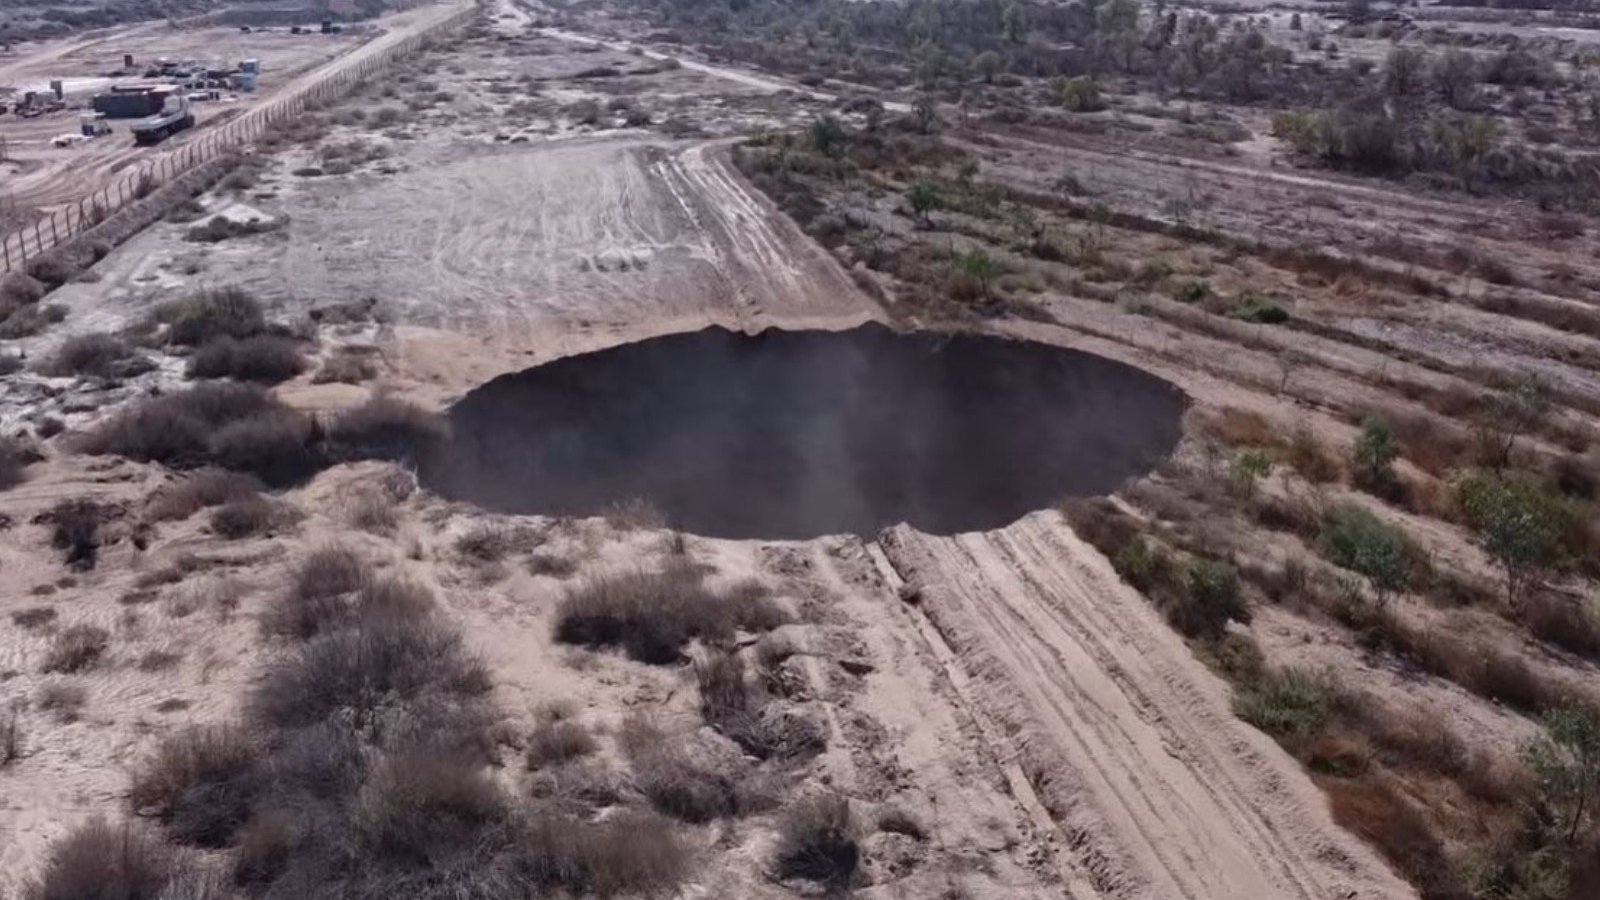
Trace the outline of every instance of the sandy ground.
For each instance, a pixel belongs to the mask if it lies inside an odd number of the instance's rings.
[[[908,584],[921,590],[921,607],[974,671],[986,712],[1004,723],[1039,784],[1041,797],[1066,834],[1091,897],[1405,897],[1411,893],[1369,850],[1330,823],[1321,797],[1293,760],[1265,736],[1232,717],[1223,683],[1197,667],[1189,650],[1104,560],[1063,525],[1057,513],[1040,513],[998,532],[938,539],[901,527],[884,535],[886,557]]]
[[[792,543],[690,540],[690,555],[724,579],[760,577],[802,616],[796,628],[815,705],[829,720],[830,749],[805,776],[849,794],[862,811],[903,803],[937,825],[932,847],[869,845],[864,897],[933,899],[958,887],[976,898],[1387,898],[1413,895],[1367,848],[1336,827],[1312,781],[1268,739],[1233,718],[1226,692],[1138,595],[1050,511],[996,532],[937,538],[895,528],[876,541],[839,537]],[[115,329],[194,287],[237,282],[255,291],[284,319],[330,301],[377,297],[385,322],[346,337],[379,344],[387,367],[376,386],[439,404],[494,376],[560,355],[702,324],[837,328],[884,315],[831,256],[813,245],[732,169],[720,137],[672,137],[635,127],[576,128],[551,105],[521,143],[495,140],[496,126],[456,118],[508,105],[474,95],[382,137],[391,154],[342,177],[297,178],[303,151],[288,151],[247,198],[224,192],[203,199],[213,213],[244,201],[287,224],[271,233],[202,246],[181,241],[182,226],[157,224],[51,298],[69,308],[64,325],[19,346],[36,357],[68,333]],[[195,521],[162,527],[147,552],[116,543],[93,572],[69,577],[33,516],[59,498],[94,494],[132,509],[163,476],[147,468],[57,455],[2,501],[13,526],[0,531],[0,702],[21,708],[27,756],[0,774],[0,873],[28,872],[49,840],[90,814],[118,812],[128,770],[178,725],[227,719],[264,653],[252,617],[274,598],[289,559],[337,538],[435,587],[450,618],[492,665],[499,702],[519,729],[552,697],[567,698],[604,735],[637,709],[690,728],[694,694],[688,674],[560,648],[550,641],[551,612],[565,584],[514,565],[487,572],[460,559],[451,541],[485,515],[417,493],[404,502],[395,532],[374,536],[351,529],[345,510],[353,483],[382,477],[382,466],[340,467],[286,496],[307,518],[280,537],[227,545]],[[1208,400],[1232,389],[1218,377],[1162,363],[1163,330],[1100,305],[1062,306],[1082,331],[1036,325],[1018,331],[1143,362]],[[591,521],[522,520],[546,550],[577,562],[579,577],[664,556],[667,534]],[[42,707],[40,661],[55,628],[97,622],[115,634],[109,660],[73,681],[88,698],[75,722]],[[696,832],[718,863],[704,868],[694,896],[785,896],[760,873],[771,829],[755,826]],[[770,114],[771,85],[690,68],[642,76],[730,128]],[[205,560],[205,576],[163,586],[143,604],[120,603],[138,578],[189,553]],[[546,73],[573,63],[548,40],[520,57],[472,44],[446,54],[455,63],[488,57]],[[321,409],[355,403],[367,389],[312,385],[303,377],[279,390],[292,403]],[[49,393],[8,384],[6,421],[83,399],[76,389]],[[10,615],[40,604],[58,608],[55,625],[25,630]],[[539,88],[563,103],[597,92],[566,81]],[[1226,368],[1257,362],[1190,336]],[[144,654],[172,646],[180,662],[145,673]],[[1096,326],[1146,330],[1117,342],[1091,336]],[[1269,620],[1262,629],[1291,635],[1294,623]],[[74,425],[105,414],[91,409],[68,415]]]

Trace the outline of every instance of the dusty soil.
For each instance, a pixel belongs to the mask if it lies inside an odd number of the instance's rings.
[[[1338,826],[1318,785],[1282,747],[1234,717],[1228,688],[1057,511],[1042,509],[1005,528],[938,538],[901,525],[876,536],[767,541],[674,536],[647,510],[619,510],[607,517],[498,516],[418,490],[397,500],[394,525],[368,532],[354,524],[355,495],[409,476],[387,464],[340,465],[280,497],[302,516],[273,536],[226,542],[195,516],[132,539],[147,494],[172,477],[158,467],[76,456],[57,438],[23,484],[3,495],[0,569],[0,709],[17,709],[24,754],[0,773],[0,874],[32,872],[51,841],[93,815],[122,815],[129,770],[182,725],[227,721],[272,648],[254,621],[278,597],[291,561],[336,541],[434,588],[448,618],[487,661],[512,732],[527,733],[546,704],[561,698],[602,737],[611,764],[624,718],[644,712],[681,736],[699,728],[692,674],[555,644],[554,610],[568,588],[592,576],[687,557],[724,585],[755,577],[790,609],[804,704],[827,721],[828,750],[795,773],[795,791],[837,790],[867,823],[892,806],[911,810],[932,829],[926,841],[880,831],[865,838],[860,895],[881,898],[1402,898],[1416,895],[1369,845]],[[285,323],[345,301],[374,300],[375,319],[321,326],[317,354],[374,347],[379,375],[365,386],[290,380],[276,394],[296,406],[327,413],[387,391],[439,409],[493,378],[576,353],[701,327],[811,329],[919,319],[845,247],[817,244],[731,163],[736,135],[800,125],[829,105],[830,94],[659,47],[636,51],[628,33],[538,27],[527,8],[497,5],[485,33],[433,51],[413,70],[368,90],[262,161],[258,177],[201,196],[204,214],[270,220],[272,229],[212,244],[184,240],[188,223],[158,223],[52,294],[66,321],[11,347],[36,360],[71,335],[131,327],[159,303],[225,283],[252,291]],[[1249,256],[1132,227],[1113,229],[1120,250],[1169,258],[1177,273],[1289,295],[1296,317],[1324,328],[1270,337],[1237,322],[1202,327],[1190,309],[1157,295],[1126,298],[1008,251],[996,228],[952,212],[930,227],[911,223],[895,190],[831,200],[894,240],[949,249],[986,238],[1027,297],[1027,317],[993,314],[973,326],[1135,364],[1181,388],[1201,412],[1239,408],[1341,443],[1361,407],[1397,403],[1396,383],[1437,388],[1478,382],[1484,362],[1551,373],[1575,396],[1593,393],[1594,339],[1481,306],[1485,282],[1466,275],[1433,301],[1400,303],[1368,284],[1305,276]],[[1018,191],[1045,192],[1065,172],[1124,212],[1167,217],[1175,200],[1208,228],[1351,252],[1402,231],[1412,247],[1394,267],[1435,272],[1437,252],[1469,233],[1479,253],[1504,258],[1528,304],[1583,304],[1596,278],[1594,232],[1532,245],[1523,238],[1535,215],[1277,169],[1270,153],[1225,160],[1182,141],[1150,150],[1107,132],[997,128],[981,141],[955,127],[947,139],[982,155],[984,176]],[[1266,606],[1248,627],[1271,663],[1326,667],[1408,712],[1448,713],[1447,732],[1508,755],[1536,730],[1530,718],[1450,683],[1390,665],[1305,608]],[[182,381],[182,360],[161,358],[155,371],[118,383],[6,375],[0,417],[9,432],[53,415],[73,429],[95,423],[135,396]],[[687,828],[703,860],[688,895],[787,897],[767,872],[775,815]],[[121,510],[94,570],[69,572],[37,516],[56,501],[86,495]],[[1523,642],[1498,612],[1433,608],[1408,598],[1397,615],[1508,647]],[[79,623],[105,627],[111,649],[81,675],[40,672],[54,634]],[[1418,517],[1419,540],[1462,573],[1492,572],[1461,526]],[[457,539],[484,525],[527,530],[522,555],[487,561],[463,553]],[[1536,670],[1580,685],[1594,680],[1594,664],[1532,648]],[[1238,536],[1240,563],[1278,554],[1283,540]],[[1541,358],[1528,348],[1567,348],[1568,361]],[[55,617],[24,627],[27,611],[45,606]],[[1303,354],[1286,374],[1282,350]]]

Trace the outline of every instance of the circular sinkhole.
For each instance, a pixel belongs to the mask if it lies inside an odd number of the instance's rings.
[[[596,515],[618,504],[642,499],[661,511],[674,528],[712,537],[786,539],[841,533],[870,534],[901,521],[936,535],[997,528],[1066,497],[1103,494],[1167,456],[1178,440],[1185,398],[1175,386],[1138,369],[1087,353],[993,336],[899,333],[872,324],[842,332],[769,330],[753,335],[716,328],[658,338],[562,359],[494,380],[466,395],[449,410],[453,436],[418,460],[421,482],[442,496],[513,514]]]

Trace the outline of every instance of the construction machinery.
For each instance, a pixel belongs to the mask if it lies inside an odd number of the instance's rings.
[[[158,113],[140,120],[130,127],[137,145],[156,145],[173,134],[193,126],[195,119],[188,95],[181,93],[175,93],[166,97],[162,110]]]

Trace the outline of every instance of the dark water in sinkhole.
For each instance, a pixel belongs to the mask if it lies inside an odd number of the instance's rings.
[[[673,528],[712,537],[783,539],[842,533],[870,534],[901,521],[936,535],[994,529],[1068,496],[1103,495],[1167,457],[1178,440],[1186,399],[1175,386],[1138,369],[1087,353],[993,336],[901,333],[872,324],[843,332],[768,330],[751,336],[718,328],[657,338],[563,359],[492,380],[451,407],[452,438],[419,458],[420,480],[440,495],[508,513],[593,516],[619,503],[642,499],[661,510]]]

